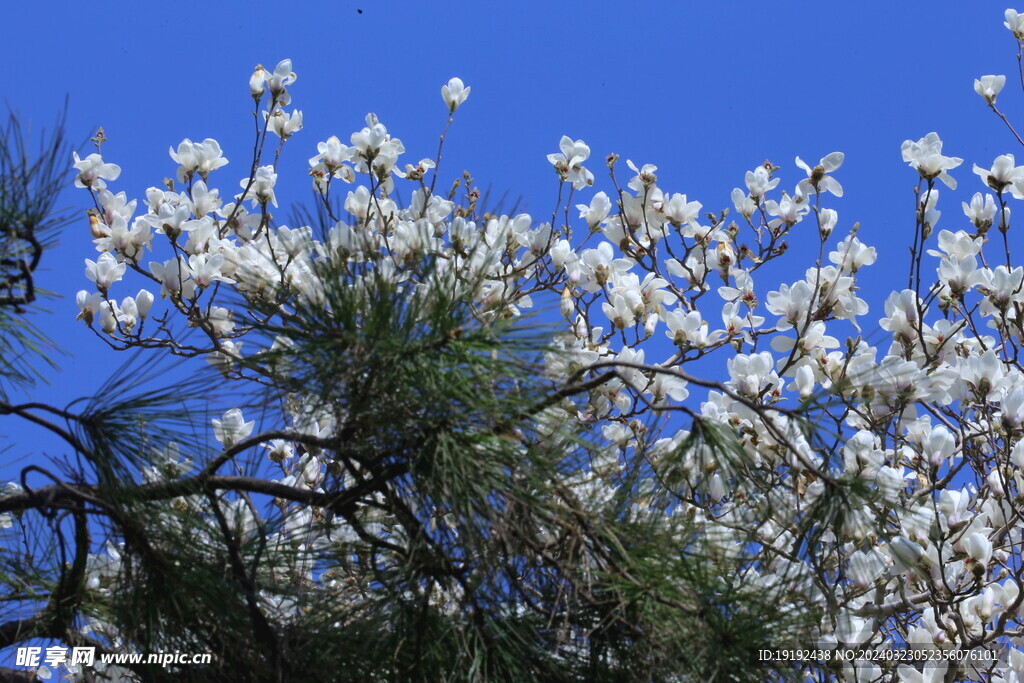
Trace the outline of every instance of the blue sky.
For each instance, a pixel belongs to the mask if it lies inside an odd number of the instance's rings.
[[[537,219],[550,213],[558,187],[545,155],[556,150],[562,134],[586,140],[598,160],[612,150],[637,163],[656,163],[661,188],[686,194],[714,212],[731,205],[729,191],[742,183],[744,173],[768,159],[781,167],[782,186],[792,188],[800,176],[793,157],[815,160],[837,149],[848,155],[838,175],[847,196],[831,205],[841,213],[837,236],[860,220],[862,240],[879,248],[880,260],[861,281],[875,321],[887,292],[903,286],[912,234],[914,173],[900,159],[900,142],[937,130],[946,143],[945,153],[965,158],[955,203],[946,198],[940,228],[966,227],[958,203],[983,187],[969,169],[973,161],[985,166],[1017,144],[971,89],[975,76],[1006,72],[1009,84],[999,100],[1009,112],[1021,111],[1022,95],[1015,87],[1015,41],[1002,25],[1004,4],[987,2],[731,3],[646,2],[642,3],[520,1],[511,3],[343,2],[297,6],[284,3],[25,3],[6,15],[0,54],[6,64],[4,98],[35,126],[51,124],[66,95],[70,97],[69,135],[83,141],[101,124],[109,139],[103,155],[124,170],[111,188],[142,199],[145,189],[175,172],[166,150],[184,138],[217,137],[231,163],[211,178],[226,196],[248,169],[251,121],[247,82],[255,64],[291,58],[299,78],[290,91],[306,125],[285,148],[278,193],[283,221],[289,203],[310,201],[306,161],[331,133],[346,140],[371,110],[406,144],[408,162],[433,155],[445,115],[438,88],[455,74],[473,88],[446,144],[442,178],[469,169],[483,187],[518,198]],[[54,252],[45,256],[40,284],[61,296],[39,322],[71,355],[60,360],[63,370],[35,397],[61,405],[94,389],[122,360],[75,320],[74,293],[88,286],[81,261],[95,255],[84,216],[88,195],[71,190],[60,202],[82,212]],[[793,243],[791,282],[811,264],[816,236],[801,242],[799,225]],[[0,424],[0,432],[22,440],[22,427]],[[36,441],[31,453],[53,453],[48,441]],[[600,178],[603,167],[597,159],[590,165]],[[119,295],[134,294],[137,282]]]

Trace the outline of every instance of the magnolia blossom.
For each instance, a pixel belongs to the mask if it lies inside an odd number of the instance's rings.
[[[365,118],[367,125],[362,130],[351,135],[352,153],[356,171],[362,173],[373,173],[383,184],[386,191],[390,190],[390,173],[396,166],[399,155],[405,153],[405,148],[400,139],[391,136],[375,114],[369,113]]]
[[[801,399],[808,399],[813,395],[815,388],[815,379],[813,370],[811,366],[806,364],[801,366],[795,371],[793,387],[797,389]]]
[[[585,218],[588,226],[592,231],[597,229],[604,221],[608,216],[612,207],[612,203],[607,194],[602,191],[595,194],[589,205],[584,204],[580,204],[576,207],[580,212],[579,217]]]
[[[668,313],[665,319],[667,328],[666,335],[677,345],[691,345],[700,349],[708,344],[708,324],[703,321],[699,311],[685,312],[677,309]]]
[[[1005,395],[1000,404],[1001,423],[1010,429],[1018,429],[1024,426],[1024,387],[1016,386]]]
[[[562,136],[559,146],[562,152],[548,155],[547,159],[554,167],[557,173],[573,185],[574,189],[580,190],[594,183],[594,175],[581,164],[588,159],[590,154],[590,148],[581,140],[573,141],[569,136]]]
[[[454,77],[445,85],[441,89],[441,95],[450,113],[454,113],[466,100],[470,93],[471,88],[464,85],[461,79]]]
[[[979,192],[973,195],[970,203],[964,202],[961,203],[965,216],[980,230],[986,229],[992,225],[997,209],[994,199],[990,194],[983,195]]]
[[[245,422],[241,409],[233,408],[225,412],[220,420],[216,419],[211,419],[215,437],[225,448],[229,448],[239,440],[248,437],[254,431],[255,421]]]
[[[295,82],[297,77],[294,71],[292,71],[292,61],[289,59],[284,59],[278,63],[273,72],[267,75],[266,79],[271,95],[275,97],[278,105],[284,106],[290,103],[290,96],[286,90],[287,86]]]
[[[1006,78],[1004,75],[987,75],[974,80],[974,88],[976,93],[985,99],[988,104],[995,104],[997,95],[1001,92],[1005,84]]]
[[[291,115],[286,114],[283,109],[278,109],[272,114],[264,111],[264,116],[268,123],[268,129],[282,139],[286,139],[302,128],[302,112],[298,110],[294,110]]]
[[[753,171],[747,171],[745,178],[745,182],[752,198],[758,199],[764,196],[771,190],[775,188],[780,182],[779,178],[771,178],[769,171],[763,166],[759,166]]]
[[[838,221],[838,213],[832,209],[824,209],[819,212],[819,229],[822,237],[826,239],[830,236]]]
[[[197,173],[205,179],[210,172],[227,164],[228,160],[224,158],[219,143],[210,137],[199,143],[195,143],[187,138],[179,143],[176,153],[173,148],[169,148],[169,153],[172,159],[180,165],[177,171],[177,178],[180,183],[186,183],[193,174]]]
[[[242,179],[238,185],[249,192],[239,195],[238,199],[246,199],[246,194],[251,193],[253,206],[262,205],[269,203],[276,208],[277,204],[274,188],[277,180],[277,175],[273,166],[268,165],[257,168],[255,175],[250,179]]]
[[[746,220],[750,220],[758,208],[758,204],[753,197],[745,193],[739,188],[735,188],[731,194],[731,198],[736,209]]]
[[[636,175],[628,182],[628,187],[636,192],[641,193],[653,186],[657,179],[655,173],[657,166],[650,164],[645,164],[639,169],[632,161],[627,159],[627,165]],[[659,196],[659,193],[655,192],[655,196]]]
[[[842,152],[833,152],[820,160],[818,164],[812,168],[802,161],[800,157],[796,157],[796,165],[807,173],[807,178],[801,181],[798,187],[806,194],[812,191],[829,192],[840,198],[843,194],[843,188],[834,177],[828,175],[839,168],[843,163],[845,156]]]
[[[1013,9],[1007,9],[1004,14],[1005,18],[1004,26],[1012,32],[1015,38],[1019,41],[1024,41],[1024,15]]]
[[[702,205],[699,201],[688,201],[685,194],[673,193],[663,205],[662,209],[667,220],[675,226],[681,226],[685,224],[693,224],[697,221]]]
[[[309,159],[310,166],[315,168],[318,164],[323,163],[326,169],[331,173],[337,173],[344,162],[351,160],[352,154],[351,150],[340,141],[338,137],[332,135],[325,142],[321,142],[317,144],[318,155]]]
[[[941,154],[943,144],[937,133],[933,132],[915,142],[908,140],[904,141],[901,150],[903,160],[919,172],[922,178],[929,179],[937,178],[951,189],[956,189],[957,183],[948,172],[961,164],[963,159],[955,157],[948,157]]]
[[[975,164],[973,170],[987,186],[1000,193],[1007,189],[1018,198],[1024,198],[1016,185],[1024,180],[1024,166],[1016,166],[1014,156],[1010,154],[997,156],[990,169],[985,169]]]
[[[793,226],[800,222],[810,209],[805,199],[800,193],[792,197],[783,190],[781,200],[766,200],[765,209],[768,215],[775,217],[767,224],[769,228],[777,229],[784,225],[788,228]],[[750,211],[744,215],[752,215],[754,211]]]
[[[105,293],[113,283],[121,279],[125,272],[126,266],[124,263],[118,263],[112,254],[108,253],[104,253],[95,261],[85,259],[86,268],[85,273],[87,278],[95,282],[99,291]]]
[[[76,303],[79,309],[79,313],[77,319],[82,320],[88,325],[92,324],[95,315],[103,302],[103,296],[98,292],[91,293],[85,290],[80,290],[76,296]]]
[[[81,188],[92,188],[100,190],[106,187],[104,180],[115,180],[120,176],[121,168],[115,164],[104,162],[101,156],[96,152],[81,160],[77,152],[73,152],[74,166],[78,173],[75,179],[75,186]]]

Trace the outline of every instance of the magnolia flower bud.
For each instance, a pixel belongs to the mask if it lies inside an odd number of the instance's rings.
[[[90,233],[94,239],[101,239],[109,236],[109,230],[102,222],[95,209],[88,209],[87,213],[90,225]]]
[[[147,290],[143,289],[138,292],[135,298],[138,316],[140,318],[146,318],[154,301],[154,295]]]
[[[585,339],[588,335],[588,329],[586,320],[582,315],[578,315],[575,322],[573,329],[575,336],[579,339]]]
[[[266,82],[269,77],[268,73],[263,66],[258,64],[249,80],[250,93],[255,100],[261,99],[266,89]]]
[[[568,318],[575,309],[573,298],[570,288],[567,285],[563,290],[560,303],[560,307],[562,315]]]
[[[650,337],[656,330],[659,317],[657,313],[651,313],[648,317],[644,324],[644,333],[646,337]]]

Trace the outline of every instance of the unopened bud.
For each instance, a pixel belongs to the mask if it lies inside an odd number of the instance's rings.
[[[659,317],[656,313],[652,313],[645,322],[644,327],[644,332],[647,337],[653,335],[656,330]]]
[[[108,236],[107,230],[94,209],[88,209],[87,212],[89,220],[91,236],[95,239],[100,239]]]
[[[266,81],[268,74],[262,65],[257,65],[250,79],[249,84],[250,92],[254,100],[260,100],[265,92],[266,88]]]
[[[560,306],[562,315],[568,318],[575,309],[575,306],[571,294],[571,290],[567,284],[562,291]]]

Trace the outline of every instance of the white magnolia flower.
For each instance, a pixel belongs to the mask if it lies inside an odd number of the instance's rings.
[[[115,180],[119,177],[121,170],[119,166],[111,163],[105,163],[98,153],[89,154],[85,159],[80,159],[77,152],[73,152],[74,166],[78,171],[75,181],[75,186],[81,188],[91,188],[100,190],[106,187],[104,180]]]
[[[249,82],[250,93],[255,100],[261,99],[266,90],[266,81],[270,79],[270,75],[263,66],[258,64],[255,68]]]
[[[136,305],[139,317],[144,318],[148,317],[149,312],[154,301],[154,295],[147,290],[141,289],[135,298]]]
[[[580,204],[576,207],[580,212],[579,216],[586,219],[587,224],[592,231],[597,229],[609,214],[612,208],[612,202],[604,191],[595,194],[591,201],[590,205]]]
[[[886,568],[889,563],[886,557],[875,547],[868,550],[860,550],[851,555],[849,561],[849,574],[854,583],[861,588],[867,588],[875,582]]]
[[[757,201],[764,197],[767,193],[776,187],[780,181],[779,177],[772,178],[768,169],[763,166],[759,166],[753,171],[747,171],[745,177],[745,183],[752,198]]]
[[[838,197],[842,197],[843,193],[842,187],[837,180],[828,175],[839,168],[843,163],[845,156],[842,152],[834,152],[821,159],[817,165],[812,168],[797,156],[795,161],[796,165],[807,173],[807,178],[801,181],[798,186],[799,190],[809,195],[812,191],[829,192]]]
[[[302,122],[303,116],[301,111],[295,110],[289,115],[285,113],[283,109],[276,109],[272,115],[264,111],[264,118],[268,120],[268,129],[282,139],[288,139],[296,132],[302,128]]]
[[[582,163],[588,159],[590,154],[590,148],[581,140],[573,141],[569,136],[563,136],[560,141],[560,153],[554,153],[547,156],[548,161],[553,165],[557,173],[573,185],[576,191],[593,184],[594,180],[593,174],[582,166]]]
[[[295,82],[297,78],[296,74],[292,70],[292,62],[289,58],[279,62],[267,79],[269,89],[272,96],[276,98],[276,102],[278,106],[287,106],[290,102],[290,96],[286,90],[287,86]]]
[[[103,295],[98,292],[90,292],[86,290],[80,290],[76,296],[76,303],[79,309],[79,313],[76,319],[83,320],[87,325],[91,325],[103,301]]]
[[[224,158],[219,143],[210,137],[199,143],[195,143],[187,138],[178,144],[178,149],[169,148],[169,153],[172,159],[179,164],[177,175],[178,183],[187,183],[189,178],[197,172],[204,180],[211,171],[215,170],[227,164],[228,160]]]
[[[838,221],[838,214],[835,210],[826,208],[819,211],[819,227],[820,233],[823,239],[826,239],[830,236]]]
[[[987,565],[992,556],[993,546],[991,541],[984,535],[976,532],[969,535],[963,542],[964,551],[968,555],[970,559],[981,565]]]
[[[225,412],[221,420],[211,419],[216,440],[226,448],[249,436],[254,430],[255,421],[245,422],[242,412],[239,408],[232,408]]]
[[[995,104],[997,96],[1004,87],[1006,79],[1005,75],[986,75],[974,80],[974,88],[976,93],[985,99],[988,104]]]
[[[702,207],[702,203],[695,201],[688,201],[686,195],[677,193],[671,195],[668,200],[664,203],[662,209],[666,217],[673,225],[678,226],[696,222]]]
[[[962,202],[962,206],[965,216],[980,230],[986,229],[992,225],[997,209],[994,198],[989,194],[982,195],[979,191],[973,195],[970,203]]]
[[[948,173],[948,171],[959,166],[963,160],[956,157],[948,157],[941,154],[943,144],[937,133],[932,132],[916,142],[909,140],[904,141],[901,148],[903,160],[913,168],[917,170],[922,178],[929,179],[937,178],[951,189],[956,189],[957,183]]]
[[[441,89],[441,95],[450,113],[454,113],[466,100],[470,93],[471,88],[464,85],[461,79],[454,77],[445,85]]]
[[[1024,198],[1016,187],[1018,183],[1024,181],[1024,166],[1015,166],[1015,157],[1011,154],[997,156],[990,169],[985,169],[975,164],[973,170],[987,186],[1000,193],[1008,189],[1018,198]]]
[[[102,253],[96,261],[85,259],[86,268],[85,273],[86,277],[96,283],[97,288],[101,293],[105,293],[113,283],[121,279],[127,266],[123,263],[118,263],[113,255],[109,253]]]
[[[240,200],[251,197],[253,206],[269,204],[278,207],[274,188],[278,178],[273,166],[266,165],[258,167],[255,174],[251,179],[242,179],[239,184],[245,190],[249,192],[238,196]]]
[[[1013,9],[1006,9],[1004,14],[1005,18],[1004,26],[1012,32],[1015,38],[1019,41],[1024,41],[1024,15]]]
[[[347,146],[342,143],[338,137],[332,135],[325,142],[321,142],[317,144],[318,154],[310,159],[309,163],[311,167],[315,167],[322,162],[327,170],[331,173],[337,173],[344,162],[352,160],[352,150]]]
[[[787,192],[783,191],[780,201],[770,200],[765,201],[765,209],[768,215],[775,217],[767,224],[771,228],[776,229],[783,225],[791,227],[801,221],[810,209],[804,197],[798,192],[795,196],[791,197]]]

